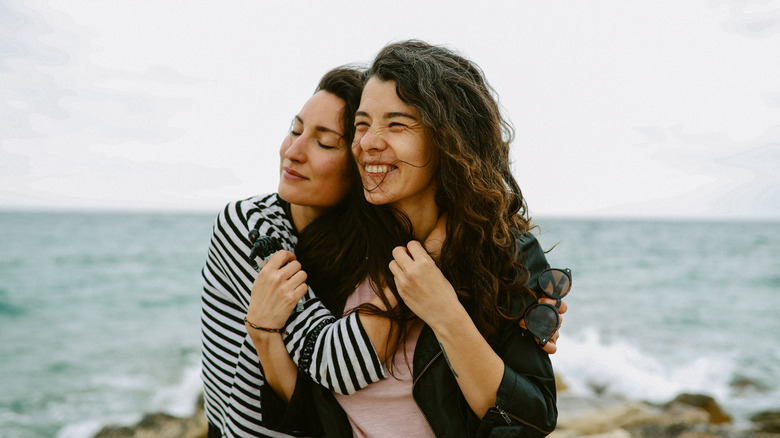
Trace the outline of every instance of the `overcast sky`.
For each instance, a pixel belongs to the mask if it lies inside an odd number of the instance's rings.
[[[0,0],[0,208],[194,209],[215,212],[229,201],[275,190],[278,182],[278,149],[291,120],[310,95],[320,76],[333,66],[353,62],[367,63],[387,42],[415,38],[457,49],[482,67],[516,129],[513,157],[515,173],[534,215],[605,216],[740,217],[780,218],[780,1],[741,0],[563,1],[283,1],[34,1]]]

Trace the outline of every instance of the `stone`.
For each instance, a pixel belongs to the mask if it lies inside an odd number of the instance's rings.
[[[559,393],[568,391],[568,386],[559,374],[555,373],[556,392]]]
[[[120,426],[112,425],[103,427],[95,436],[95,438],[206,438],[208,429],[208,423],[205,417],[201,397],[198,401],[195,412],[192,416],[184,418],[176,417],[163,413],[147,414],[137,424],[130,426]]]
[[[732,421],[730,416],[718,405],[714,398],[706,395],[698,394],[684,394],[679,395],[668,404],[680,403],[700,408],[707,412],[710,416],[710,422],[714,424],[720,424],[729,423]]]
[[[767,433],[780,434],[780,411],[765,411],[757,414],[750,418],[750,419],[755,425],[758,431]]]

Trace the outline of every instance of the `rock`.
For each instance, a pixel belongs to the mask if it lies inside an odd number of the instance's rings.
[[[734,391],[738,393],[757,392],[765,392],[771,390],[769,386],[757,380],[755,380],[745,377],[736,377],[730,382],[730,386]]]
[[[655,421],[659,414],[653,412],[650,406],[640,403],[633,402],[624,406],[607,409],[600,411],[597,415],[578,418],[565,423],[563,426],[567,429],[574,430],[584,435],[603,434],[610,433],[616,429],[624,429],[631,426],[639,424],[643,424]]]
[[[555,375],[556,391],[559,393],[568,391],[568,387],[564,380],[561,377],[561,376],[556,373]]]
[[[707,412],[710,416],[710,422],[716,424],[731,423],[731,417],[720,408],[715,399],[709,396],[698,394],[680,394],[666,406],[676,403],[680,403],[700,408]]]
[[[768,433],[780,434],[780,411],[760,412],[749,419],[755,424],[758,431]]]
[[[780,416],[779,412],[770,412],[753,417],[758,429],[752,430],[739,430],[731,423],[712,423],[713,414],[704,408],[712,409],[713,400],[707,396],[683,395],[666,404],[658,405],[629,400],[615,395],[587,396],[579,396],[569,393],[561,393],[558,399],[559,418],[558,427],[548,438],[753,438],[780,438],[771,427]],[[768,428],[759,430],[765,424]]]
[[[163,413],[148,414],[139,422],[132,426],[120,426],[112,425],[103,427],[94,438],[207,438],[208,424],[203,411],[202,396],[196,406],[196,411],[192,416],[185,418],[176,417]]]

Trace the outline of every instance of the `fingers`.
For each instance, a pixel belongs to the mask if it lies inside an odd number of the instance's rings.
[[[296,259],[295,255],[291,252],[284,250],[280,250],[271,256],[267,262],[263,266],[263,270],[260,271],[260,275],[268,276],[275,272],[278,272],[278,278],[282,280],[287,280],[292,278],[297,272],[301,272],[303,266]]]
[[[432,260],[426,250],[420,242],[415,240],[408,243],[407,246],[399,246],[395,248],[392,253],[395,261],[396,261],[401,269],[406,269],[412,263],[417,261]]]
[[[409,253],[414,260],[422,260],[429,257],[428,253],[423,246],[419,241],[414,240],[409,242],[406,247]]]
[[[546,344],[541,348],[549,354],[554,354],[557,350],[557,341],[560,335],[559,330],[562,324],[563,318],[559,316],[558,321],[558,327]],[[536,301],[538,302],[555,306],[556,300],[543,296]],[[568,306],[565,301],[561,301],[560,305],[557,310],[560,316],[568,310]],[[522,319],[517,323],[521,328],[527,330],[527,327],[524,319]],[[537,344],[539,341],[537,338]]]
[[[412,262],[413,260],[410,253],[405,246],[399,246],[394,248],[392,252],[393,258],[400,269]]]
[[[289,251],[284,250],[280,250],[273,254],[264,265],[272,269],[278,269],[283,266],[287,263],[296,260],[295,254]]]
[[[414,264],[429,261],[433,264],[433,261],[421,243],[417,241],[411,241],[406,247],[402,246],[395,247],[392,253],[394,259],[390,262],[389,267],[395,278],[396,285],[399,286],[399,293],[404,293],[400,290],[407,279],[414,276],[412,273]]]
[[[557,347],[555,342],[551,339],[552,340],[548,341],[542,349],[548,354],[555,354],[557,350]]]
[[[544,303],[549,304],[555,306],[556,304],[556,300],[544,296],[537,301],[540,303]],[[561,303],[558,309],[558,313],[562,315],[563,314],[567,312],[568,308],[568,304],[563,300],[561,300]]]
[[[403,271],[400,266],[396,259],[392,260],[391,260],[389,264],[389,268],[394,276],[398,277],[403,274]]]

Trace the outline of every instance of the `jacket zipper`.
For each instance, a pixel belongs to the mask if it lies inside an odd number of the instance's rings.
[[[507,424],[512,424],[512,422],[509,416],[506,411],[505,411],[496,404],[496,408],[500,414]]]
[[[545,434],[549,434],[553,431],[548,431],[541,428],[535,425],[523,420],[520,418],[504,410],[496,404],[495,408],[503,418],[507,424],[512,424],[512,419],[516,421],[521,424],[525,425]]]
[[[427,371],[432,364],[442,353],[440,350],[428,363],[413,382],[412,391],[413,393],[414,388],[422,375]],[[427,416],[420,406],[417,400],[413,397],[414,401],[421,413],[426,422],[431,430],[435,432]]]

